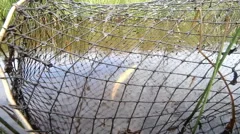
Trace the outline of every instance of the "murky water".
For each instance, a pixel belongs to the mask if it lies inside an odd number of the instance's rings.
[[[41,130],[57,133],[117,133],[122,133],[126,132],[128,127],[132,131],[137,131],[141,129],[143,134],[154,133],[177,133],[181,128],[182,121],[187,118],[194,106],[193,104],[205,88],[213,70],[210,64],[205,60],[203,56],[194,49],[179,48],[178,51],[164,51],[158,50],[154,51],[140,50],[136,50],[130,53],[114,50],[108,51],[104,51],[93,46],[86,54],[75,55],[68,52],[57,51],[50,51],[52,47],[44,46],[35,50],[30,56],[52,63],[53,67],[45,65],[30,58],[26,57],[19,63],[22,70],[18,70],[24,79],[19,86],[23,94],[24,100],[29,109],[32,124],[37,124]],[[215,133],[222,132],[224,125],[230,120],[231,107],[228,93],[222,80],[216,79],[210,96],[214,96],[207,105],[202,120],[203,127],[199,132]],[[233,79],[232,69],[234,66],[237,73],[240,69],[238,51],[228,56],[221,70],[228,83]],[[234,91],[235,105],[239,105],[239,82],[235,85],[230,85],[231,90]],[[217,54],[210,51],[203,51],[213,62],[216,58]]]
[[[192,105],[201,94],[211,76],[212,70],[212,66],[206,61],[202,55],[195,50],[191,49],[184,49],[172,52],[157,51],[146,54],[142,51],[137,51],[140,53],[127,53],[116,51],[107,52],[92,48],[86,54],[79,56],[74,56],[63,52],[56,56],[54,52],[38,53],[31,55],[52,63],[54,67],[49,67],[26,57],[20,65],[24,68],[22,74],[26,81],[20,87],[24,95],[24,99],[29,108],[34,124],[38,124],[42,130],[49,130],[53,129],[55,133],[67,133],[71,130],[72,133],[117,133],[124,132],[128,128],[132,131],[136,131],[143,129],[142,133],[153,133],[164,132],[177,133],[179,128],[175,127],[190,115],[188,111],[194,110]],[[204,128],[199,132],[216,133],[221,132],[224,127],[220,125],[229,121],[231,110],[230,101],[228,93],[222,80],[216,79],[210,96],[215,97],[210,99],[202,120]],[[232,68],[240,70],[238,54],[232,54],[227,57],[221,71],[228,83],[233,79]],[[236,99],[235,105],[239,105],[239,82],[235,86],[230,85]],[[218,53],[203,51],[213,62]],[[225,114],[229,116],[223,116],[220,121],[219,116]],[[216,121],[210,121],[213,117]]]

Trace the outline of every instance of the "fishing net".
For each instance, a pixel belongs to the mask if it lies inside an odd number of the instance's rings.
[[[84,134],[93,133],[105,134],[109,133],[118,134],[180,133],[184,126],[186,132],[191,134],[199,113],[198,111],[185,126],[184,124],[194,109],[210,79],[214,68],[212,64],[216,63],[219,47],[222,43],[225,51],[232,39],[236,29],[240,23],[240,4],[238,0],[208,0],[200,1],[172,0],[116,5],[90,4],[69,0],[60,1],[56,0],[41,1],[31,0],[18,7],[13,19],[1,44],[3,50],[6,54],[5,63],[5,71],[9,74],[14,98],[18,104],[17,108],[21,110],[35,130],[41,133],[80,133]],[[232,105],[229,93],[234,97],[236,121],[232,133],[240,133],[240,85],[237,79],[240,69],[239,48],[239,39],[231,49],[220,69],[223,78],[218,74],[215,79],[197,129],[197,133],[217,134],[223,132],[232,117]],[[231,89],[231,94],[227,89],[227,85]]]

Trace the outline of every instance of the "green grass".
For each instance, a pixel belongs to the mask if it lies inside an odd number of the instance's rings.
[[[147,2],[151,0],[73,0],[76,2],[83,2],[93,4],[129,4],[134,3]]]
[[[12,6],[12,4],[16,2],[18,0],[0,0],[0,25],[2,25],[5,20],[6,17],[9,10]]]

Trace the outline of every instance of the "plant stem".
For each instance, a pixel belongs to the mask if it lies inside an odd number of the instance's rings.
[[[240,29],[239,27],[236,31],[236,32],[229,45],[227,48],[226,52],[223,55],[221,59],[220,58],[221,56],[224,43],[222,43],[222,45],[220,47],[217,58],[215,68],[214,66],[214,71],[208,84],[206,89],[205,90],[203,94],[203,98],[204,98],[203,102],[201,102],[201,100],[200,99],[200,103],[202,103],[202,105],[201,109],[196,122],[194,126],[193,133],[195,133],[197,129],[200,119],[203,113],[204,108],[206,104],[210,90],[211,90],[213,81],[223,62],[231,49],[233,45],[237,40],[240,33]]]
[[[224,81],[225,84],[229,93],[230,99],[231,99],[232,107],[232,119],[236,120],[235,119],[235,106],[233,97],[230,89],[226,81],[226,80],[220,71],[218,71],[218,73],[223,81]],[[210,64],[214,67],[214,65],[208,57],[203,53],[201,52],[203,51],[199,51],[205,58],[206,59],[207,59]]]

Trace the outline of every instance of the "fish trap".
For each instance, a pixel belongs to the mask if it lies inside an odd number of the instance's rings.
[[[16,6],[16,11],[1,44],[2,51],[5,56],[5,70],[10,77],[13,96],[18,106],[35,130],[42,133],[60,133],[103,134],[111,133],[116,134],[136,134],[191,133],[198,116],[198,112],[184,125],[197,104],[212,75],[220,45],[227,47],[240,23],[240,5],[238,0],[204,0],[200,1],[175,0],[157,1],[141,3],[112,5],[102,4],[90,4],[73,0],[30,0],[25,2],[20,6]],[[235,105],[235,123],[231,133],[240,133],[240,87],[238,76],[240,68],[239,50],[239,38],[227,56],[220,69],[222,76],[218,75],[215,79],[197,129],[197,133],[220,133],[224,131],[231,118],[233,113],[230,96],[232,95]],[[227,86],[231,89],[231,93],[227,90]]]

